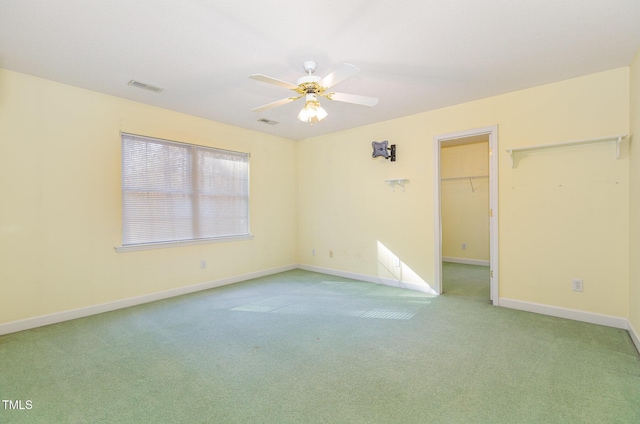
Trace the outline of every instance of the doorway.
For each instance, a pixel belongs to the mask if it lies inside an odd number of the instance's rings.
[[[497,157],[497,125],[459,132],[441,135],[434,137],[435,202],[435,277],[434,286],[439,294],[443,294],[443,259],[471,266],[489,265],[489,297],[494,305],[498,305],[498,264]],[[448,233],[443,247],[443,235],[445,230],[453,231],[451,223],[446,220],[443,227],[443,207],[451,211],[451,205],[445,204],[451,200],[447,191],[443,199],[443,184],[447,184],[446,190],[450,189],[450,184],[462,188],[470,192],[459,191],[460,199],[469,204],[463,205],[471,214],[474,207],[481,221],[483,217],[488,217],[488,235],[480,222],[474,233],[463,236]],[[469,165],[474,156],[481,154],[488,162],[484,167],[476,165]],[[451,163],[450,156],[454,151],[463,152],[467,157],[460,161]],[[471,220],[463,224],[463,217],[458,216],[458,226],[470,224]],[[481,189],[488,190],[488,199],[482,199]],[[471,241],[468,245],[465,237],[471,237]],[[489,207],[484,212],[476,210],[482,208]],[[443,153],[443,148],[454,148]],[[462,172],[465,162],[468,169]],[[469,196],[477,191],[479,196]],[[447,255],[442,254],[445,248]]]

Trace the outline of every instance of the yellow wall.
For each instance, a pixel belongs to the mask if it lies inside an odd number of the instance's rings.
[[[630,108],[631,116],[631,128],[632,140],[630,148],[630,255],[630,279],[629,302],[629,320],[636,334],[640,338],[640,51],[639,49],[631,66],[631,104]]]
[[[434,284],[434,206],[433,136],[497,124],[499,128],[499,154],[500,297],[621,317],[630,316],[638,328],[639,269],[629,263],[629,212],[640,209],[636,195],[629,203],[629,162],[638,162],[638,152],[630,151],[624,142],[620,160],[614,159],[614,146],[609,143],[521,154],[512,169],[505,148],[629,133],[630,68],[622,68],[297,142],[249,131],[0,69],[0,323],[107,302],[298,263],[425,285]],[[120,156],[120,130],[251,153],[251,224],[253,240],[117,254],[113,248],[121,243]],[[371,158],[371,142],[384,140],[398,145],[398,161]],[[633,130],[638,128],[638,58],[630,70],[634,92],[632,104]],[[405,191],[392,189],[384,180],[392,178],[409,178]],[[586,289],[582,294],[570,291],[571,278],[583,278]],[[640,250],[637,229],[631,239],[632,252]],[[200,259],[208,260],[208,269],[199,269]],[[631,187],[640,186],[636,172]]]
[[[621,317],[628,316],[628,178],[629,156],[625,144],[620,160],[614,159],[614,145],[609,143],[544,151],[520,156],[516,168],[511,168],[507,148],[629,133],[629,67],[595,74],[306,140],[298,143],[299,209],[299,261],[304,264],[384,278],[398,276],[381,256],[381,245],[399,259],[408,272],[398,277],[432,286],[434,275],[434,200],[433,136],[497,124],[499,128],[499,163],[500,297]],[[397,163],[371,157],[371,141],[387,140],[398,145]],[[409,178],[405,192],[392,190],[384,181],[390,178]],[[571,278],[583,278],[585,289],[582,294],[571,291]]]
[[[0,69],[0,293],[0,323],[109,302],[296,263],[296,224],[295,145],[293,141],[266,135]],[[119,134],[121,130],[145,135],[251,153],[251,230],[255,237],[251,240],[117,254],[113,248],[121,244],[121,159]],[[202,258],[208,261],[208,269],[199,269]]]
[[[468,259],[488,262],[490,258],[489,245],[489,173],[488,142],[465,144],[442,148],[440,153],[441,173],[441,209],[442,231],[442,254],[444,258]],[[480,178],[459,179],[466,176]]]

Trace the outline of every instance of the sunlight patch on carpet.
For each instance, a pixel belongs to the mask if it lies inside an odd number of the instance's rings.
[[[416,302],[415,299],[404,301],[393,299],[382,299],[378,296],[371,298],[363,297],[358,308],[354,310],[353,305],[347,307],[340,296],[319,296],[312,298],[301,296],[284,295],[238,306],[229,309],[233,311],[301,315],[330,316],[341,316],[382,319],[408,320],[415,316],[422,306],[430,302]]]

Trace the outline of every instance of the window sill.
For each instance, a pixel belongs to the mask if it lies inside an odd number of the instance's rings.
[[[249,240],[253,238],[252,234],[232,236],[188,240],[178,241],[140,244],[120,246],[115,246],[115,251],[118,253],[122,253],[135,251],[152,250],[157,249],[199,245],[223,242]]]

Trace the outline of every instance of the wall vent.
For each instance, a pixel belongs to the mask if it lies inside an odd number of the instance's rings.
[[[129,80],[128,85],[144,89],[158,93],[163,91],[163,89],[158,87],[157,87],[144,83],[134,80]]]
[[[270,125],[275,125],[279,123],[276,121],[270,120],[263,118],[261,119],[259,119],[258,122],[261,122]]]

